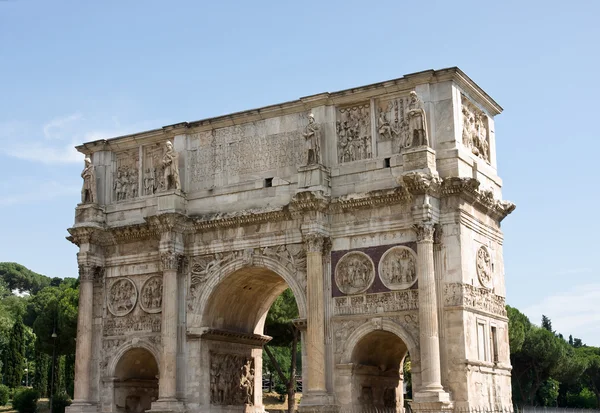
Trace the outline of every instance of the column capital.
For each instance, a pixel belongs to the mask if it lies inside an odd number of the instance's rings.
[[[90,244],[96,228],[92,227],[74,227],[68,229],[70,236],[66,238],[76,245],[81,247],[82,244]]]
[[[433,243],[434,239],[434,234],[435,228],[433,223],[427,222],[423,222],[425,223],[417,224],[413,225],[413,229],[414,229],[417,235],[417,243],[426,243],[428,242]]]
[[[180,265],[182,262],[183,255],[172,251],[160,251],[160,262],[162,271],[173,270],[178,270]]]
[[[323,254],[325,249],[330,248],[331,243],[330,238],[325,236],[324,234],[318,233],[311,233],[307,234],[303,237],[306,245],[307,252],[313,252],[313,253],[317,252]]]
[[[98,280],[103,278],[104,274],[104,267],[90,263],[79,264],[78,268],[80,281],[81,282],[89,282]]]

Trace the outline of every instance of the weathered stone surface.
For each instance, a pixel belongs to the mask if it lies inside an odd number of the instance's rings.
[[[501,198],[501,181],[496,172],[494,118],[502,109],[457,68],[419,73],[379,84],[312,96],[266,108],[200,121],[166,126],[159,130],[86,144],[78,149],[88,157],[83,174],[82,198],[69,239],[78,246],[81,280],[77,346],[75,402],[70,412],[137,410],[207,412],[262,411],[262,346],[271,339],[263,335],[266,312],[275,298],[289,286],[297,300],[300,319],[294,323],[302,331],[303,389],[301,411],[332,411],[341,406],[398,408],[403,404],[401,364],[410,352],[416,411],[433,402],[439,407],[512,407],[504,277],[500,223],[515,207]]]

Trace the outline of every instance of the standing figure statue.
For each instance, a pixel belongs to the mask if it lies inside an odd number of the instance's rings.
[[[305,129],[303,135],[305,139],[307,157],[306,158],[306,165],[316,164],[320,163],[320,158],[319,125],[315,123],[315,119],[312,113],[308,117],[309,122]]]
[[[173,145],[171,141],[166,141],[165,151],[162,160],[164,182],[165,190],[174,189],[181,189],[180,182],[178,166],[178,154],[174,149]]]
[[[407,114],[408,119],[409,133],[405,145],[406,147],[417,146],[428,146],[429,144],[426,122],[426,116],[423,103],[419,98],[415,91],[411,91]]]
[[[82,203],[97,203],[96,179],[95,172],[95,168],[92,164],[89,156],[85,156],[85,166],[81,174],[83,181],[82,192],[81,190]]]

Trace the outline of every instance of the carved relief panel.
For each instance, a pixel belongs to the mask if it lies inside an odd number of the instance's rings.
[[[253,405],[254,385],[254,359],[235,354],[223,354],[210,351],[210,400],[212,405]]]
[[[367,290],[373,282],[375,277],[374,265],[372,260],[364,253],[356,251],[345,254],[337,264],[335,270],[335,282],[340,291],[346,294],[356,294]]]
[[[338,162],[343,163],[372,158],[372,146],[370,104],[364,104],[351,107],[339,109],[337,114],[336,129],[338,141]]]
[[[470,149],[472,153],[490,163],[490,158],[489,124],[487,115],[473,104],[465,95],[461,95],[462,107],[462,141],[463,145]]]
[[[118,278],[112,282],[107,295],[107,305],[109,310],[113,315],[121,317],[130,313],[135,306],[138,296],[138,292],[134,282],[128,278]]]
[[[476,263],[477,274],[480,282],[484,287],[488,288],[492,288],[493,284],[492,263],[491,256],[488,250],[485,246],[482,246],[477,250]]]
[[[412,250],[406,247],[395,247],[390,249],[383,255],[379,264],[379,275],[384,285],[391,290],[406,289],[411,287],[417,281],[416,262],[416,255]]]
[[[137,148],[117,153],[116,154],[116,170],[113,175],[113,200],[117,201],[124,201],[138,197],[139,193],[139,178],[138,174],[139,168],[139,150]]]
[[[145,312],[150,313],[157,313],[161,311],[162,305],[162,291],[163,281],[162,276],[153,276],[147,280],[142,287],[140,295],[140,306]]]
[[[154,144],[143,147],[143,174],[142,185],[143,195],[152,195],[165,188],[162,170],[161,161],[164,149],[159,142]]]
[[[383,100],[379,101],[376,108],[377,122],[377,142],[389,142],[391,153],[400,153],[402,149],[410,146],[408,121],[405,114],[407,111],[408,99],[406,96],[389,100]]]

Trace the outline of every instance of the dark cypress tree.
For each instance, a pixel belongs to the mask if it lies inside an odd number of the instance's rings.
[[[542,328],[543,328],[553,333],[551,320],[546,316],[544,315],[542,315]]]
[[[18,319],[13,326],[9,339],[4,368],[4,379],[6,384],[11,388],[20,387],[24,369],[24,326],[21,320]]]
[[[36,347],[34,360],[35,364],[35,372],[33,380],[33,385],[34,389],[38,391],[42,397],[48,397],[48,371],[50,367],[50,357],[46,354],[40,351]]]
[[[73,398],[74,396],[74,374],[75,358],[75,354],[69,354],[65,356],[65,372],[64,370],[65,378],[65,385],[67,393]]]

